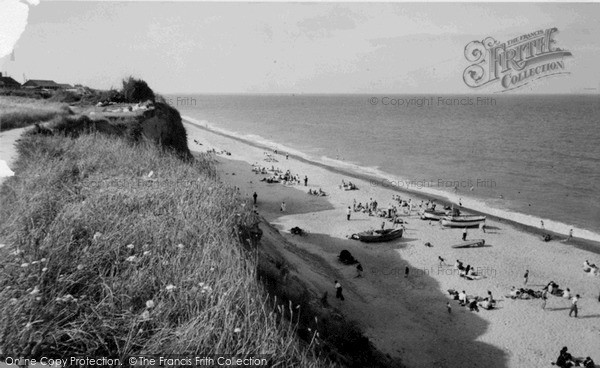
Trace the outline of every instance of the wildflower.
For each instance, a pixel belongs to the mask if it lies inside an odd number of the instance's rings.
[[[24,263],[20,265],[22,266],[20,267],[25,268],[27,267],[31,264],[27,263]]]
[[[239,333],[243,330],[242,329],[238,327],[239,328],[235,328],[234,331],[234,333]]]
[[[130,256],[126,258],[126,261],[130,262],[134,262],[135,260],[135,256]]]
[[[39,290],[38,286],[35,286],[33,290],[30,293],[30,295],[35,295],[39,294],[40,290]]]
[[[126,247],[129,249],[133,249],[134,248],[134,244],[128,244]]]
[[[102,235],[102,233],[98,232],[96,232],[93,237],[94,242],[95,241],[99,239]]]
[[[85,267],[81,264],[78,264],[77,266],[77,270],[81,270]]]
[[[49,268],[45,267],[42,269],[42,272],[46,272],[48,269]]]
[[[215,269],[215,267],[212,267],[211,266],[210,271],[214,271]]]
[[[28,322],[25,327],[26,329],[30,329],[32,327],[32,323],[30,322]]]
[[[144,321],[146,321],[150,319],[150,314],[148,310],[145,310],[141,315],[141,319]]]
[[[184,247],[184,245],[180,243],[176,246],[180,249],[183,249]]]
[[[45,258],[43,258],[39,261],[41,262],[45,262],[48,260]]]
[[[146,302],[146,307],[149,308],[149,309],[154,307],[155,305],[153,301],[154,300],[149,300],[147,301]]]
[[[16,304],[18,301],[18,299],[16,298],[11,298],[10,301],[11,304]]]
[[[153,171],[150,171],[148,175],[148,177],[152,177],[154,173]]]
[[[200,287],[204,287],[205,283],[204,282],[200,282],[199,285]]]
[[[41,299],[41,297],[36,297],[35,299],[36,301],[40,301]]]
[[[145,251],[144,250],[143,255],[149,255],[150,253],[150,251]]]
[[[170,284],[166,286],[166,290],[169,291],[171,291],[175,289],[176,287],[174,285]]]

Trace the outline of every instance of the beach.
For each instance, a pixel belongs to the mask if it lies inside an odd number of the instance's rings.
[[[194,152],[205,152],[210,149],[231,154],[214,154],[221,179],[234,186],[251,202],[253,193],[257,192],[257,211],[293,245],[295,267],[323,292],[328,292],[330,304],[358,324],[373,343],[383,352],[402,359],[408,367],[548,367],[565,345],[576,358],[590,356],[598,362],[597,349],[600,344],[600,301],[600,277],[582,272],[583,262],[600,263],[600,255],[585,250],[596,245],[577,246],[578,241],[543,241],[539,232],[496,218],[487,218],[485,233],[476,228],[468,230],[468,239],[484,238],[486,247],[459,249],[450,247],[461,242],[462,229],[442,229],[437,222],[421,221],[415,209],[405,220],[405,231],[402,239],[386,243],[363,243],[349,239],[350,234],[380,227],[384,219],[353,211],[349,222],[346,218],[346,210],[354,201],[364,203],[373,198],[382,208],[396,203],[391,196],[398,195],[417,204],[422,200],[413,193],[403,193],[365,178],[358,178],[342,171],[314,165],[292,154],[286,159],[284,151],[273,154],[272,150],[215,132],[188,121],[185,125],[190,149]],[[551,281],[579,296],[579,318],[569,317],[570,300],[557,296],[549,296],[546,308],[542,310],[541,299],[514,300],[507,297],[512,286],[540,290]],[[451,298],[447,289],[464,290],[467,295],[485,297],[489,290],[497,302],[497,309],[472,312]],[[261,182],[268,175],[254,174],[251,164],[277,168],[308,178],[308,186]],[[344,249],[349,250],[364,268],[364,277],[357,279],[355,267],[339,263],[336,256]],[[452,267],[457,259],[472,266],[484,278],[477,280],[466,280]],[[334,279],[341,282],[346,300],[335,299]],[[359,189],[347,191],[340,189],[343,180],[355,183]],[[290,229],[297,226],[308,232],[306,236],[291,235]],[[309,189],[326,191],[327,196],[307,195]],[[279,162],[266,162],[269,153]],[[523,277],[527,269],[530,273],[526,286]],[[445,306],[449,301],[452,309],[450,314]],[[286,203],[285,212],[280,210],[282,201]],[[440,265],[439,257],[445,258],[445,265]],[[410,274],[404,277],[407,266]]]

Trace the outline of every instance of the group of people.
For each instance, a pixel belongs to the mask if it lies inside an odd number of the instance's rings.
[[[451,289],[447,291],[453,296],[454,300],[458,301],[460,306],[468,307],[470,311],[474,311],[479,312],[479,307],[488,310],[495,309],[497,302],[493,297],[492,292],[488,290],[486,297],[480,297],[476,296],[469,299],[469,297],[463,289],[461,292]],[[448,312],[452,312],[451,311],[450,303],[447,304]]]
[[[586,259],[583,265],[583,271],[591,274],[596,275],[600,274],[600,269],[594,264],[589,263],[588,259],[587,261]]]
[[[358,188],[355,184],[350,181],[347,183],[343,180],[342,179],[342,184],[340,187],[340,189],[347,190],[357,190]]]
[[[584,359],[578,359],[573,357],[568,351],[568,347],[563,347],[560,352],[556,362],[551,363],[561,368],[565,368],[578,367],[576,366],[587,368],[595,368],[595,364],[593,360],[589,356]]]
[[[317,190],[315,190],[309,189],[308,192],[309,195],[322,196],[326,196],[327,194],[320,188]]]
[[[457,259],[454,267],[459,271],[459,275],[460,277],[464,277],[470,280],[472,280],[478,277],[479,275],[475,272],[475,268],[470,265],[464,266],[463,262]]]

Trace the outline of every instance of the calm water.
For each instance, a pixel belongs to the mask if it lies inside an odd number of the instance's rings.
[[[291,96],[255,95],[235,96],[181,95],[167,97],[181,113],[212,127],[268,145],[300,154],[312,160],[378,175],[386,184],[443,195],[468,207],[538,227],[542,218],[547,228],[565,233],[573,226],[576,236],[600,240],[600,96],[534,96],[492,95],[495,104],[478,103],[476,96],[331,95]],[[408,106],[391,105],[393,99],[422,98]]]

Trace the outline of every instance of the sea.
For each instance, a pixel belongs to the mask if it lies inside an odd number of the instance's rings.
[[[504,94],[482,95],[272,95],[268,94],[224,95],[184,94],[166,96],[168,102],[189,120],[206,128],[351,173],[365,174],[375,178],[370,184],[405,189],[443,198],[471,209],[532,226],[546,229],[561,234],[568,234],[571,228],[575,237],[600,241],[600,95],[526,95]]]

